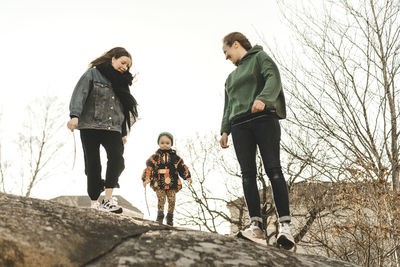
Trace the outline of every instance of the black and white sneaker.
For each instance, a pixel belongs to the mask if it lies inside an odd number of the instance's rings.
[[[118,214],[122,213],[123,209],[118,205],[118,201],[117,198],[113,197],[107,200],[103,199],[101,204],[100,207],[101,210],[111,212]]]
[[[291,233],[290,224],[287,222],[282,222],[284,223],[280,223],[279,234],[278,232],[277,240],[277,244],[287,250],[288,250],[292,249],[295,244],[294,239]]]

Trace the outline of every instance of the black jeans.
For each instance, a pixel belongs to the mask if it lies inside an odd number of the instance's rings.
[[[242,179],[244,194],[248,208],[251,220],[261,218],[260,211],[260,198],[256,178],[257,173],[256,158],[257,145],[261,155],[265,170],[271,183],[275,204],[280,222],[286,221],[290,221],[290,215],[288,193],[287,185],[281,170],[280,159],[280,139],[281,131],[278,117],[271,115],[257,118],[231,125],[233,126],[231,131],[236,155],[239,162],[242,174]]]
[[[125,167],[123,155],[124,149],[121,133],[114,131],[87,129],[81,129],[80,134],[83,148],[85,163],[85,173],[87,177],[87,189],[89,197],[93,200],[97,200],[104,188],[112,188],[117,187],[119,177]],[[101,171],[102,169],[100,157],[100,144],[105,148],[107,155],[107,166],[105,182],[101,179]]]

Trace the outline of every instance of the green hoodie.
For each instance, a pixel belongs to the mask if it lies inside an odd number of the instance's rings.
[[[273,61],[263,50],[262,46],[256,45],[247,52],[237,63],[237,67],[228,77],[225,84],[225,101],[224,110],[221,128],[221,135],[223,132],[230,133],[232,120],[244,116],[251,114],[251,109],[255,100],[261,100],[266,106],[265,110],[276,110],[276,114],[282,119],[286,118],[285,98],[283,93],[279,71],[276,65]]]

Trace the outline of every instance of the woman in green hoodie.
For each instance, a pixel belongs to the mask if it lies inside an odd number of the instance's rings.
[[[280,76],[277,66],[269,56],[263,51],[262,47],[257,45],[253,47],[245,36],[238,32],[233,32],[223,38],[223,51],[227,60],[231,60],[237,67],[228,77],[225,84],[225,103],[221,128],[221,136],[220,144],[222,148],[228,148],[228,137],[231,132],[237,158],[241,168],[244,193],[251,221],[250,228],[243,232],[244,235],[257,238],[263,238],[264,236],[260,211],[260,199],[256,179],[257,170],[256,163],[256,151],[258,146],[266,172],[271,182],[274,199],[280,223],[279,232],[276,242],[287,249],[291,249],[295,244],[290,229],[290,215],[287,185],[282,172],[280,162],[280,137],[281,133],[279,120],[286,117],[285,101],[282,89]]]

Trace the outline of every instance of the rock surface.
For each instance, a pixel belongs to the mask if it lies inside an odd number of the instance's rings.
[[[323,257],[297,254],[272,247],[260,245],[233,237],[159,225],[153,222],[104,212],[85,208],[75,208],[52,201],[21,197],[12,195],[0,194],[0,266],[338,266],[343,267],[356,265]]]

